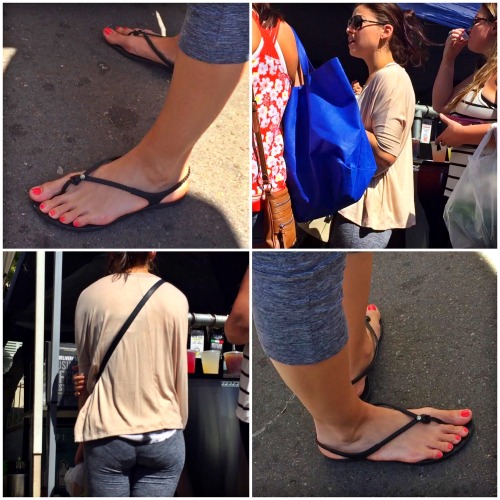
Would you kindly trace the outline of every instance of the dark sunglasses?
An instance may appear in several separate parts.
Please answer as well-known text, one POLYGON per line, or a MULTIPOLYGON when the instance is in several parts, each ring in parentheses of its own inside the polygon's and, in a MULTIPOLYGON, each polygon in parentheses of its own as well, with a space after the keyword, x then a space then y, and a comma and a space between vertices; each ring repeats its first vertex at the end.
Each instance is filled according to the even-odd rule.
POLYGON ((490 22, 487 18, 481 17, 474 17, 471 22, 471 26, 474 26, 482 21, 490 22))
POLYGON ((372 24, 375 25, 384 25, 388 23, 386 23, 372 20, 363 19, 361 15, 356 15, 352 17, 347 21, 347 28, 351 28, 355 30, 358 30, 362 28, 363 24, 363 23, 367 22, 372 24))

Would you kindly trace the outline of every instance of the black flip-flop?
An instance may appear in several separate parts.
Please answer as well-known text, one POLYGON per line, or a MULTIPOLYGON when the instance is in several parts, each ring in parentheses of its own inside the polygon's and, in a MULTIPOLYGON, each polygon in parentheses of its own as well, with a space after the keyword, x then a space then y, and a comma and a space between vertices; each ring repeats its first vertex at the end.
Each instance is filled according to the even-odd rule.
MULTIPOLYGON (((365 451, 357 453, 346 453, 329 447, 323 444, 316 439, 316 444, 321 448, 333 454, 343 457, 343 459, 337 459, 326 457, 340 462, 343 461, 356 461, 365 460, 371 455, 393 440, 397 437, 417 424, 427 424, 434 422, 445 425, 450 425, 436 417, 424 414, 418 415, 408 410, 387 404, 375 404, 375 406, 381 406, 393 409, 401 412, 408 416, 412 417, 412 420, 380 442, 365 451)), ((469 431, 466 437, 462 438, 460 442, 454 446, 450 452, 443 453, 442 458, 436 459, 428 459, 418 462, 408 464, 412 465, 426 465, 440 462, 453 456, 457 453, 469 442, 474 430, 474 425, 472 419, 468 424, 464 425, 469 431)), ((397 462, 400 463, 407 463, 405 462, 397 462)))
POLYGON ((105 225, 88 225, 80 227, 75 227, 72 223, 67 224, 61 223, 58 219, 54 219, 40 210, 40 203, 34 201, 33 206, 36 212, 46 221, 62 229, 77 232, 87 232, 94 231, 106 228, 124 219, 148 210, 168 208, 184 199, 184 197, 173 202, 161 203, 162 199, 176 191, 186 182, 190 175, 190 168, 185 177, 171 187, 159 193, 153 193, 147 192, 115 182, 104 179, 97 178, 89 175, 103 165, 112 162, 120 157, 114 157, 99 162, 81 174, 73 175, 64 185, 58 195, 65 193, 67 189, 70 185, 77 185, 83 182, 92 182, 104 185, 124 191, 147 200, 149 204, 145 207, 139 210, 124 215, 105 225))
POLYGON ((374 343, 374 355, 371 362, 365 370, 351 381, 353 385, 358 382, 364 377, 366 377, 365 383, 365 387, 361 395, 360 394, 360 399, 364 401, 369 401, 371 396, 371 389, 369 383, 368 374, 372 369, 374 365, 377 358, 379 349, 379 345, 382 339, 383 333, 382 320, 380 320, 380 337, 377 336, 373 328, 370 323, 371 320, 369 316, 365 316, 365 326, 368 330, 371 336, 374 343))
POLYGON ((162 35, 148 33, 143 30, 138 29, 132 31, 126 35, 122 36, 142 36, 156 55, 163 61, 162 63, 140 56, 130 53, 121 46, 117 44, 108 43, 111 47, 119 52, 123 56, 133 60, 152 65, 157 66, 172 72, 174 68, 174 63, 166 58, 156 47, 150 37, 162 37, 162 35))

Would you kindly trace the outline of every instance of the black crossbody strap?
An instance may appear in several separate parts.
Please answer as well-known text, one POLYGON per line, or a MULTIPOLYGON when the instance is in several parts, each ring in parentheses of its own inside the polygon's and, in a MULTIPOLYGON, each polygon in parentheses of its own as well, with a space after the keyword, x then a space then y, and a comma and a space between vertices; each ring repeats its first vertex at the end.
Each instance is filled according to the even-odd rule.
POLYGON ((111 356, 122 338, 130 326, 131 324, 145 304, 153 294, 164 282, 161 278, 160 280, 155 283, 144 296, 135 308, 131 314, 125 322, 118 333, 113 340, 104 357, 97 375, 95 385, 97 383, 101 376, 111 356))

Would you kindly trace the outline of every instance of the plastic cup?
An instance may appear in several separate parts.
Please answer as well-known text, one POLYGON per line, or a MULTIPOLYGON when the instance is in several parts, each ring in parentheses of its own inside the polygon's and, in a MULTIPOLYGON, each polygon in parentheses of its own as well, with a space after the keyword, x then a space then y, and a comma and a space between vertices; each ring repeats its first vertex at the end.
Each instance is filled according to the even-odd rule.
POLYGON ((210 351, 204 351, 201 353, 202 365, 204 374, 219 374, 219 369, 220 351, 214 351, 208 350, 210 351))
POLYGON ((227 370, 229 374, 239 375, 241 371, 241 366, 243 358, 243 353, 238 351, 229 351, 224 353, 224 357, 226 364, 227 370))
POLYGON ((432 157, 434 162, 443 162, 445 161, 447 148, 443 146, 439 145, 439 146, 434 142, 431 143, 432 151, 432 157))
POLYGON ((187 350, 188 369, 188 373, 195 373, 196 355, 196 351, 194 350, 187 350))

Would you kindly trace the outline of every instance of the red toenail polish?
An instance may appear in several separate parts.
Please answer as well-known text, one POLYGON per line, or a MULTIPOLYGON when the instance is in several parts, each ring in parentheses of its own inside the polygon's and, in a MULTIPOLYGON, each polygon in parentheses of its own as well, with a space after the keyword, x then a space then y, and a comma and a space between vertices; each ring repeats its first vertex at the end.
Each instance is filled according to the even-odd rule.
POLYGON ((49 214, 50 216, 54 216, 56 212, 54 212, 56 211, 52 209, 49 211, 49 214))
POLYGON ((469 417, 471 414, 470 410, 464 410, 460 412, 460 415, 463 417, 469 417))
POLYGON ((461 437, 457 435, 456 434, 455 439, 458 441, 462 440, 461 439, 461 437))
POLYGON ((448 449, 451 450, 453 449, 453 446, 450 442, 448 445, 448 449))
POLYGON ((108 27, 107 26, 104 30, 104 34, 107 35, 111 34, 112 33, 112 29, 111 29, 108 27))
POLYGON ((437 456, 438 458, 442 458, 443 457, 443 453, 442 452, 438 452, 437 456))
POLYGON ((66 217, 62 216, 59 218, 60 222, 63 222, 64 224, 65 220, 65 218, 66 217))
POLYGON ((467 435, 468 433, 468 429, 464 427, 463 430, 467 435))
POLYGON ((41 204, 40 205, 40 209, 43 209, 41 210, 45 209, 45 204, 43 203, 41 204))
POLYGON ((79 227, 80 226, 79 222, 75 220, 73 223, 73 224, 75 227, 79 227))
POLYGON ((374 304, 370 304, 369 306, 368 304, 367 310, 373 311, 377 310, 377 308, 374 304))
POLYGON ((35 195, 39 195, 43 192, 42 191, 41 187, 35 187, 31 189, 31 192, 35 195))

